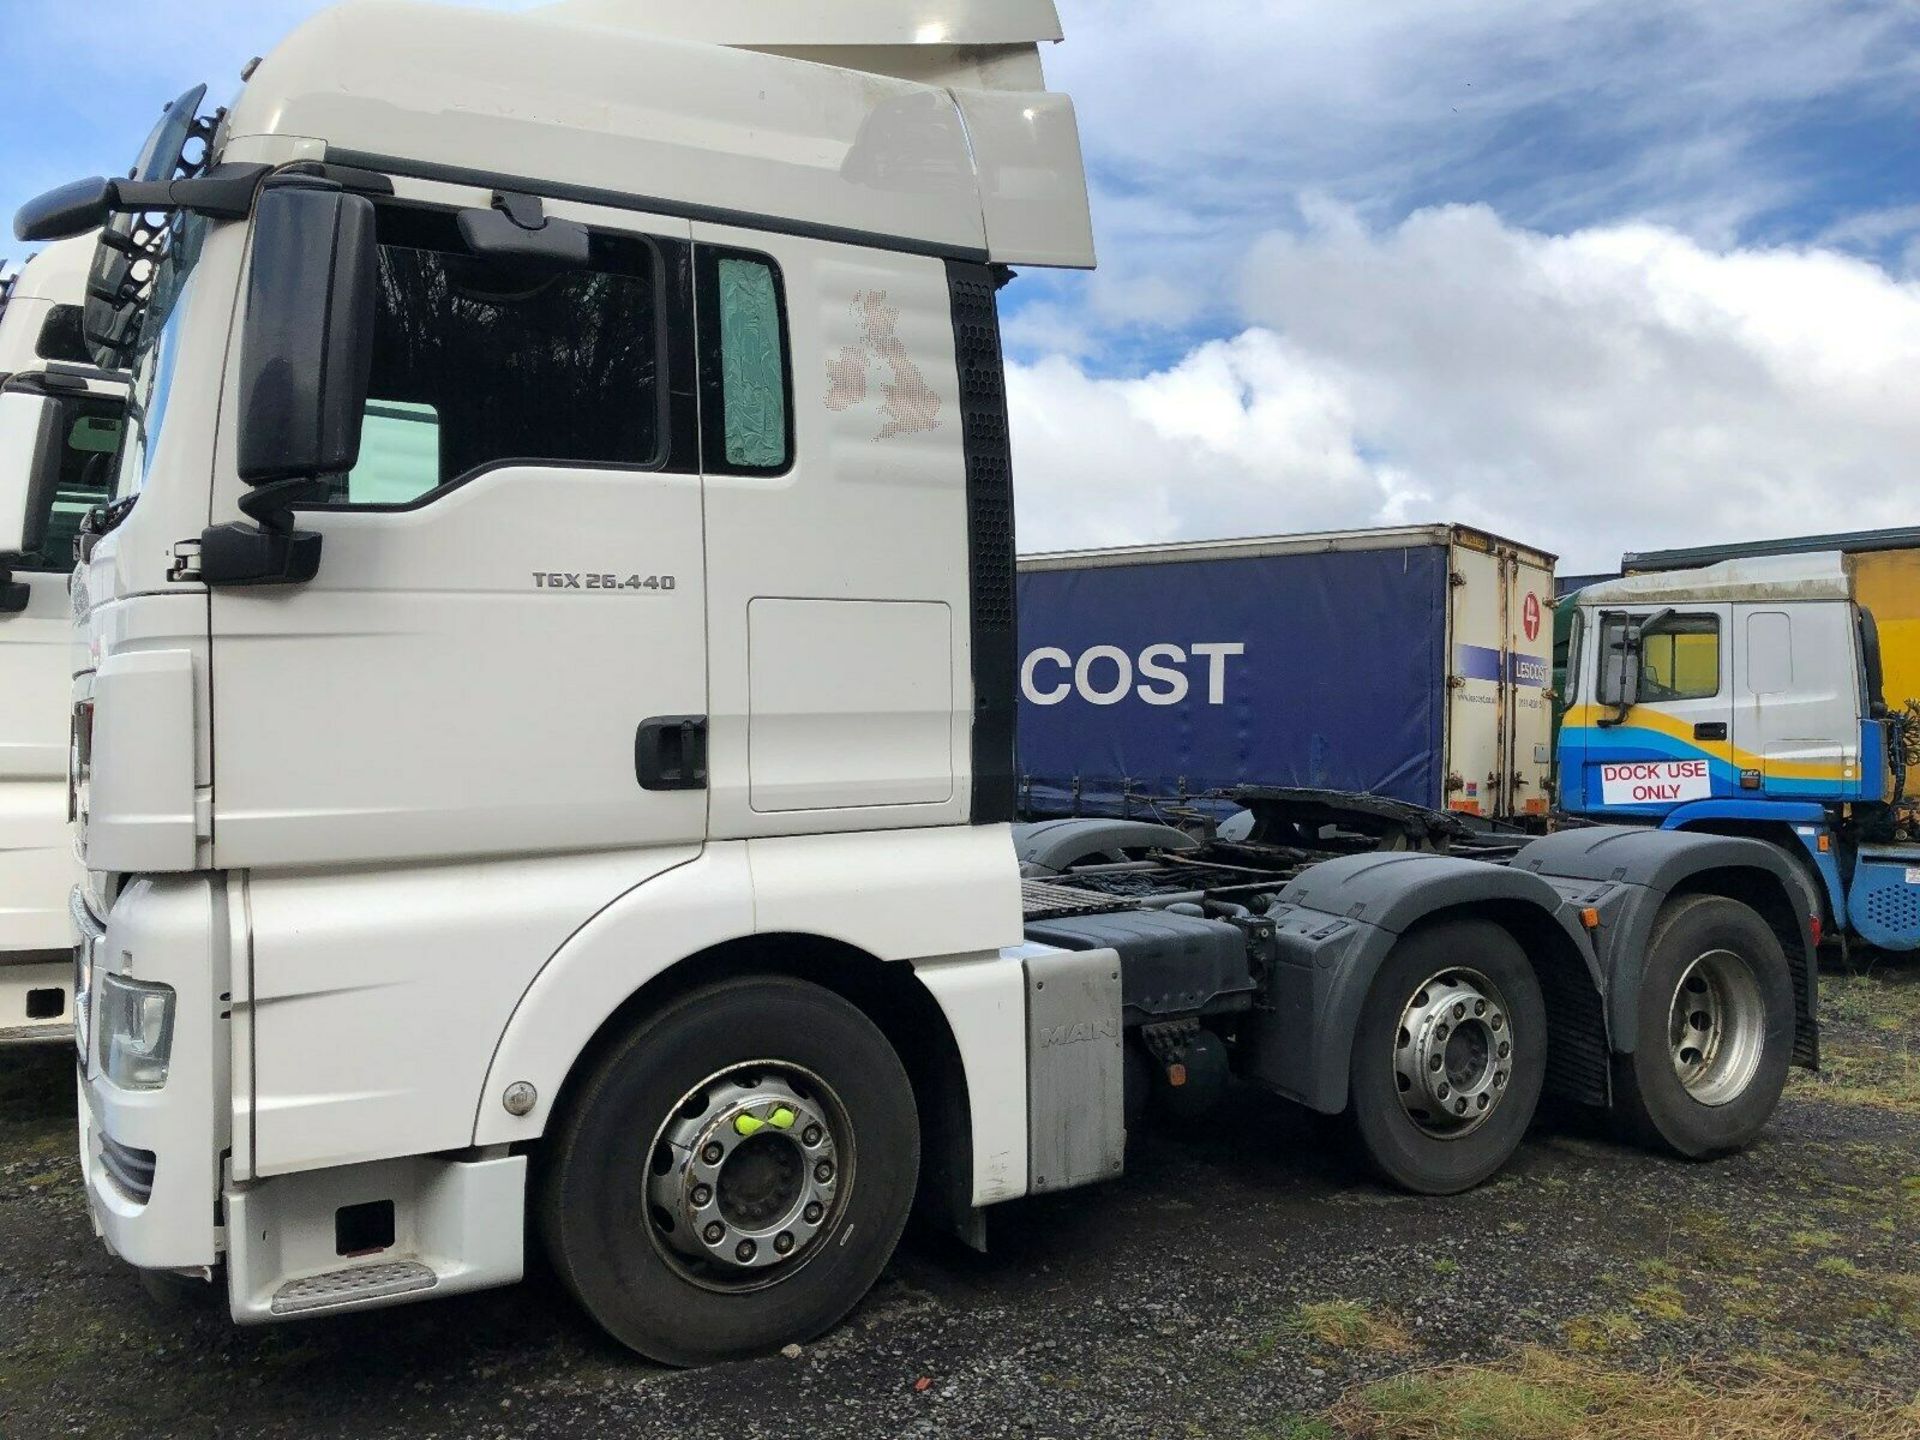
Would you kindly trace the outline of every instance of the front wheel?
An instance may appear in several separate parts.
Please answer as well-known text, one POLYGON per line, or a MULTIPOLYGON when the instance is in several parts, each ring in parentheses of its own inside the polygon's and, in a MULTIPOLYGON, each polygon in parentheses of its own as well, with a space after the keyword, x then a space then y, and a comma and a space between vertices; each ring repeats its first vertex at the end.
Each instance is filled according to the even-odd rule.
POLYGON ((720 983, 683 996, 637 1026, 599 1062, 569 1109, 547 1156, 540 1200, 545 1244, 562 1279, 598 1323, 626 1346, 663 1364, 690 1365, 763 1353, 787 1343, 811 1340, 841 1319, 873 1284, 895 1247, 910 1208, 918 1173, 918 1124, 910 1083, 895 1052, 871 1021, 832 991, 791 979, 759 976, 720 983))
POLYGON ((1693 1160, 1735 1151, 1749 1143, 1771 1116, 1783 1089, 1791 1061, 1795 1016, 1791 974, 1779 938, 1753 909, 1723 896, 1693 895, 1670 901, 1656 921, 1636 999, 1638 1026, 1635 1052, 1615 1058, 1615 1111, 1634 1138, 1693 1160))
POLYGON ((1508 932, 1488 921, 1461 918, 1420 929, 1398 941, 1372 982, 1361 1014, 1351 1060, 1348 1120, 1364 1155, 1387 1180, 1420 1194, 1451 1194, 1471 1188, 1495 1173, 1515 1151, 1534 1117, 1545 1077, 1547 1024, 1539 983, 1521 947, 1508 932))

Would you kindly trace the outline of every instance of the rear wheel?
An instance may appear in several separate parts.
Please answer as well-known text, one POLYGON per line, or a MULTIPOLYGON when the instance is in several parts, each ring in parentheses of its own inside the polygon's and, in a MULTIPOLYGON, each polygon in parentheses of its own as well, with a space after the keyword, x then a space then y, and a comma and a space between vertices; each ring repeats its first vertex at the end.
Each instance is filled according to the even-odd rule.
POLYGON ((688 1365, 755 1354, 817 1336, 843 1317, 878 1278, 904 1227, 918 1175, 918 1124, 909 1082, 892 1047, 869 1020, 840 996, 804 982, 767 976, 725 982, 685 995, 639 1025, 602 1059, 571 1106, 546 1160, 541 1199, 543 1236, 558 1273, 597 1322, 628 1347, 665 1364, 688 1365))
POLYGON ((1361 1150, 1383 1176, 1406 1189, 1425 1194, 1454 1194, 1486 1180, 1510 1158, 1532 1121, 1544 1081, 1547 1028, 1539 984, 1523 951, 1509 933, 1488 921, 1461 918, 1416 931, 1397 943, 1373 981, 1361 1017, 1351 1058, 1349 1120, 1361 1150))
POLYGON ((1700 1160, 1735 1150, 1749 1143, 1770 1117, 1782 1092, 1791 1060, 1795 1015, 1791 975, 1779 938, 1753 909, 1723 896, 1694 895, 1670 901, 1656 921, 1637 994, 1637 1040, 1634 1054, 1615 1057, 1615 1110, 1635 1139, 1700 1160))

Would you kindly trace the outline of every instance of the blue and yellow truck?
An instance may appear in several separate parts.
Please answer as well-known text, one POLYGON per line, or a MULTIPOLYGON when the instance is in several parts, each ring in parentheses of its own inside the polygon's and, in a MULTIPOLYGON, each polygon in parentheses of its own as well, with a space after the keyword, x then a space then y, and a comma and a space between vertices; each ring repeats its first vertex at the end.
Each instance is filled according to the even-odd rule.
POLYGON ((1888 596, 1885 561, 1837 550, 1734 557, 1694 569, 1629 574, 1580 591, 1569 634, 1565 718, 1557 742, 1558 808, 1575 816, 1758 838, 1773 842, 1793 859, 1824 933, 1894 950, 1920 949, 1920 842, 1914 838, 1905 765, 1906 702, 1920 681, 1904 643, 1890 666, 1889 632, 1905 640, 1920 619, 1897 596, 1879 608, 1867 598, 1888 596))

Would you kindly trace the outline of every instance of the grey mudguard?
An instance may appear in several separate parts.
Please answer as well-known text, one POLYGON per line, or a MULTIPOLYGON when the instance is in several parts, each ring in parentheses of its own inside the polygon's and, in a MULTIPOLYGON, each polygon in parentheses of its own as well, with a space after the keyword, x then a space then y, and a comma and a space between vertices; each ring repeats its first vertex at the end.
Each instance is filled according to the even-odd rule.
POLYGON ((1241 1073, 1281 1094, 1329 1114, 1345 1109, 1353 1038, 1369 987, 1398 936, 1415 924, 1442 911, 1510 920, 1518 914, 1555 933, 1559 949, 1584 967, 1588 1005, 1597 1005, 1601 971, 1578 918, 1578 907, 1538 874, 1480 861, 1417 851, 1344 857, 1312 866, 1287 885, 1268 917, 1276 922, 1276 961, 1269 974, 1267 1009, 1256 1009, 1242 1026, 1241 1073))
POLYGON ((1066 818, 1014 825, 1012 833, 1023 874, 1060 873, 1077 864, 1096 857, 1105 858, 1124 850, 1192 850, 1200 843, 1186 833, 1172 827, 1145 822, 1095 818, 1066 818))
POLYGON ((1815 960, 1807 891, 1792 862, 1773 845, 1753 839, 1631 826, 1593 826, 1562 831, 1531 842, 1510 863, 1513 868, 1542 878, 1571 899, 1575 908, 1596 908, 1602 922, 1593 933, 1594 951, 1604 977, 1613 1047, 1628 1054, 1638 1045, 1636 997, 1644 958, 1658 912, 1670 893, 1685 888, 1746 897, 1748 886, 1761 887, 1754 899, 1770 892, 1781 908, 1767 917, 1778 932, 1786 915, 1799 941, 1797 948, 1787 933, 1781 935, 1798 994, 1800 1017, 1796 1030, 1795 1058, 1805 1064, 1817 1063, 1817 1032, 1814 1021, 1815 960))

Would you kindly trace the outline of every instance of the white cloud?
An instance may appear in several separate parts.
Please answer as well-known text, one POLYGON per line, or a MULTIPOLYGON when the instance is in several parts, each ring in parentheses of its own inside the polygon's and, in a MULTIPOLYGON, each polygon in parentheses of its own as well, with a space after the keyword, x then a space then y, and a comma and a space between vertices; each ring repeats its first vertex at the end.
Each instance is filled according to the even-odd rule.
POLYGON ((1025 549, 1422 520, 1465 519, 1560 551, 1569 570, 1609 567, 1625 549, 1913 522, 1911 478, 1920 449, 1920 286, 1831 251, 1711 249, 1669 228, 1639 222, 1549 236, 1509 226, 1486 207, 1439 207, 1375 232, 1344 207, 1312 202, 1306 232, 1265 236, 1244 263, 1242 304, 1254 327, 1141 379, 1099 379, 1062 357, 1010 372, 1025 549))
MULTIPOLYGON (((1559 232, 1627 215, 1658 221, 1719 246, 1745 238, 1758 217, 1777 217, 1832 180, 1827 168, 1783 141, 1817 118, 1824 127, 1859 125, 1863 135, 1900 133, 1920 81, 1920 12, 1906 5, 1820 0, 1380 0, 1343 4, 1264 0, 1065 0, 1065 43, 1046 55, 1050 81, 1074 95, 1089 156, 1102 265, 1126 282, 1157 272, 1177 287, 1153 313, 1095 317, 1147 326, 1217 321, 1226 308, 1215 283, 1258 230, 1293 223, 1293 196, 1315 190, 1357 207, 1372 224, 1388 223, 1423 205, 1487 200, 1520 224, 1559 232)), ((1106 278, 1087 293, 1097 308, 1106 278)))

